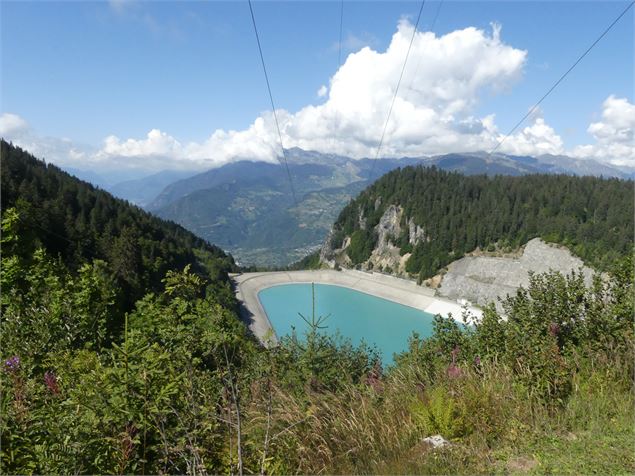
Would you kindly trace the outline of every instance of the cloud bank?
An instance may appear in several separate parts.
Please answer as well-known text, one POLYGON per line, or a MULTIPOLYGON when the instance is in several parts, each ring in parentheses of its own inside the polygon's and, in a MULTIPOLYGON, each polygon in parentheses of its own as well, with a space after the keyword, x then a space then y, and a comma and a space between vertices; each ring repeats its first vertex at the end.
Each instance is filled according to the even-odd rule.
MULTIPOLYGON (((381 154, 386 157, 431 155, 443 153, 489 150, 504 136, 495 126, 495 116, 476 117, 474 111, 481 96, 509 90, 522 76, 528 53, 502 42, 500 25, 493 24, 490 32, 471 27, 438 36, 431 32, 420 32, 416 34, 400 90, 395 102, 381 154)), ((317 93, 319 104, 307 106, 294 113, 280 108, 277 113, 285 148, 297 147, 359 158, 374 156, 413 30, 412 24, 402 19, 385 52, 381 52, 366 46, 349 55, 339 69, 317 93)), ((209 168, 240 159, 276 161, 281 152, 272 112, 263 112, 246 130, 236 131, 215 130, 205 141, 183 143, 164 131, 152 128, 144 138, 106 137, 98 150, 79 149, 67 140, 37 137, 22 118, 14 114, 4 114, 0 119, 0 134, 33 152, 50 160, 78 166, 77 162, 90 163, 97 167, 176 168, 209 168)), ((506 153, 531 155, 569 153, 578 157, 598 159, 618 165, 635 166, 635 148, 633 144, 635 125, 635 106, 626 99, 609 96, 602 106, 601 121, 590 124, 588 132, 595 140, 594 144, 578 146, 572 151, 565 151, 562 139, 540 114, 531 123, 507 139, 499 150, 506 153)))

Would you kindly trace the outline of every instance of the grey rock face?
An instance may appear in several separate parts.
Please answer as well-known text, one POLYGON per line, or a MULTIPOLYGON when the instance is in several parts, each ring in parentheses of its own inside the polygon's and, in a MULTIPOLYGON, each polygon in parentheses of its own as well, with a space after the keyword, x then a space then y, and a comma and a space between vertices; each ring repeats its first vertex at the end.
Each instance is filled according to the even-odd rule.
POLYGON ((427 239, 426 238, 425 232, 423 228, 415 224, 412 218, 408 221, 409 231, 409 243, 412 245, 416 245, 419 241, 427 239))
POLYGON ((378 224, 375 228, 378 235, 378 240, 376 248, 379 254, 387 248, 392 240, 393 239, 401 234, 401 230, 400 223, 403 210, 395 205, 390 205, 383 214, 378 224))
POLYGON ((332 228, 328 234, 320 250, 320 262, 324 263, 331 267, 334 266, 334 260, 335 256, 333 248, 333 236, 334 234, 332 228))
POLYGON ((521 257, 517 259, 492 257, 465 257, 450 264, 438 290, 439 295, 453 299, 466 299, 483 307, 493 301, 501 311, 498 298, 503 299, 509 295, 514 295, 519 287, 527 287, 529 283, 529 273, 541 274, 552 270, 567 274, 581 269, 587 285, 591 284, 593 274, 593 270, 585 266, 582 260, 574 256, 566 249, 550 245, 537 238, 528 242, 521 257))
POLYGON ((345 252, 347 247, 350 245, 350 237, 345 237, 340 248, 335 248, 334 242, 333 244, 334 232, 332 228, 320 250, 320 263, 327 266, 330 268, 334 268, 336 264, 345 265, 350 265, 350 259, 345 252))
POLYGON ((366 230, 367 222, 366 218, 364 215, 363 210, 361 210, 359 214, 358 223, 359 221, 359 228, 363 230, 366 230))

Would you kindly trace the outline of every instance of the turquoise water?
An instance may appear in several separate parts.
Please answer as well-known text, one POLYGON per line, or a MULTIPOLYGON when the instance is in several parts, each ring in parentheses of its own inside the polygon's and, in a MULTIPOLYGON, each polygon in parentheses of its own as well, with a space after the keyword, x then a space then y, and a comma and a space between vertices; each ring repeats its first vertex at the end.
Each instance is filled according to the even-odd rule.
MULTIPOLYGON (((384 365, 393 363, 393 354, 406 350, 409 336, 415 331, 423 337, 431 335, 432 331, 433 315, 429 313, 347 288, 333 285, 315 284, 316 316, 331 315, 325 322, 327 328, 322 331, 332 334, 338 331, 342 336, 350 339, 354 344, 358 344, 363 340, 370 345, 375 344, 381 353, 384 365)), ((298 315, 299 311, 310 320, 312 303, 311 294, 311 283, 277 285, 260 291, 258 297, 278 336, 290 335, 294 327, 298 335, 304 335, 309 325, 298 315)))

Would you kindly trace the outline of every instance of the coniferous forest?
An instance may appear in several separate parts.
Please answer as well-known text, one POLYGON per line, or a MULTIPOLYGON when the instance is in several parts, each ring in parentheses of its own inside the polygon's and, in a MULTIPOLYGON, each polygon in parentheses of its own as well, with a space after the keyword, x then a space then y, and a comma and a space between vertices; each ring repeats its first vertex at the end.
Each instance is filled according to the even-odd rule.
POLYGON ((2 210, 13 208, 18 217, 14 227, 26 242, 17 247, 24 257, 38 247, 42 247, 52 256, 58 257, 71 269, 76 270, 87 261, 100 260, 106 263, 121 293, 118 297, 123 310, 128 310, 149 291, 159 291, 162 287, 161 281, 168 270, 181 269, 187 264, 191 265, 194 272, 210 278, 213 283, 227 283, 227 272, 236 270, 233 259, 219 248, 211 245, 174 223, 158 219, 137 207, 117 199, 87 183, 78 180, 52 164, 46 164, 20 149, 2 140, 0 144, 2 153, 1 190, 2 210))
POLYGON ((382 368, 376 351, 312 329, 305 335, 284 337, 277 346, 261 347, 240 320, 226 273, 236 269, 230 256, 171 223, 162 221, 3 142, 1 151, 2 189, 2 232, 0 368, 0 471, 4 474, 325 474, 584 473, 630 474, 635 470, 634 419, 632 209, 622 206, 632 194, 632 183, 570 177, 473 178, 414 168, 387 175, 346 209, 338 223, 343 231, 358 230, 351 222, 362 206, 370 225, 389 202, 401 204, 429 233, 450 239, 463 225, 467 230, 440 250, 459 253, 492 240, 522 241, 534 234, 551 234, 606 271, 587 287, 581 274, 532 276, 530 286, 504 301, 505 318, 492 306, 485 309, 482 320, 464 328, 452 319, 436 318, 432 337, 411 336, 408 347, 389 368, 382 368), (435 450, 422 439, 439 433, 450 443, 435 450), (374 202, 379 192, 385 199, 375 211, 374 202))
POLYGON ((634 234, 633 181, 627 180, 559 175, 493 176, 468 176, 420 166, 411 166, 385 174, 344 208, 334 226, 333 248, 340 247, 346 235, 352 239, 346 253, 356 265, 369 258, 378 239, 374 228, 390 204, 403 208, 401 235, 392 238, 403 254, 412 253, 406 264, 407 271, 424 279, 432 276, 452 261, 477 248, 486 249, 490 248, 515 249, 536 237, 564 245, 596 269, 607 269, 615 260, 632 252, 634 234), (408 220, 423 228, 426 238, 413 245, 408 241, 408 220))

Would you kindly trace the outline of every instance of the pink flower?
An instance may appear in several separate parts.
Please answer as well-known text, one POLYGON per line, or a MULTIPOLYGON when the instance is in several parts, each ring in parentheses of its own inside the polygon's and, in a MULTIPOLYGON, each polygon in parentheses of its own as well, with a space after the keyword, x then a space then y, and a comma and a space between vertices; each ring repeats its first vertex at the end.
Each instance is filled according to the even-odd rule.
POLYGON ((381 392, 383 389, 383 384, 381 380, 382 374, 382 368, 380 364, 376 363, 375 365, 367 375, 365 383, 372 388, 377 392, 381 392))
POLYGON ((47 371, 44 375, 45 384, 50 392, 55 395, 58 395, 60 392, 56 376, 55 375, 52 371, 47 371))
POLYGON ((560 330, 560 326, 556 323, 552 322, 549 326, 549 332, 552 336, 556 337, 559 334, 560 330))
POLYGON ((453 363, 448 367, 447 371, 447 375, 451 378, 456 378, 460 377, 462 373, 460 368, 458 367, 453 363))

